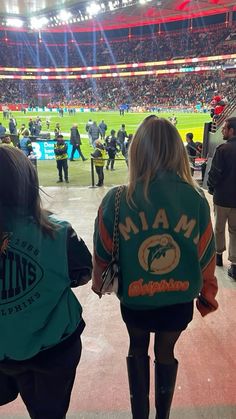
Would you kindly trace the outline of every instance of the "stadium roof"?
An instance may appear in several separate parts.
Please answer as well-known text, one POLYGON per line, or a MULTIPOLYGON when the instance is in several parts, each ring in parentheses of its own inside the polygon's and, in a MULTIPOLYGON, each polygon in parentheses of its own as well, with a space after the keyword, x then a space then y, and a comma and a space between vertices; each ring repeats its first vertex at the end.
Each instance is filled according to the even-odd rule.
MULTIPOLYGON (((40 0, 6 0, 0 2, 0 16, 5 19, 13 17, 20 17, 26 20, 32 17, 46 17, 50 19, 50 23, 44 30, 63 30, 72 25, 74 30, 78 27, 83 30, 99 30, 99 25, 104 29, 113 29, 166 22, 171 21, 188 19, 198 17, 224 13, 236 10, 235 0, 135 0, 40 0), (53 21, 62 9, 71 12, 71 18, 58 23, 53 21), (99 12, 91 18, 88 14, 87 8, 92 3, 103 5, 99 12), (82 18, 79 19, 81 13, 82 18)), ((11 29, 7 27, 7 30, 16 29, 14 24, 11 29)), ((6 23, 2 22, 3 27, 6 23)), ((94 13, 94 5, 92 9, 94 13)))

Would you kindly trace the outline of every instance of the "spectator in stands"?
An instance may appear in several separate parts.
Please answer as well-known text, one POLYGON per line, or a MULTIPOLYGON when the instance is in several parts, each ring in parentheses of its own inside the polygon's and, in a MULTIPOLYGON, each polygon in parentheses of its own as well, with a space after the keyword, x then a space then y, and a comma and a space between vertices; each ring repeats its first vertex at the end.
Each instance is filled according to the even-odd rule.
POLYGON ((98 177, 98 183, 95 185, 99 187, 103 186, 104 182, 104 171, 103 169, 105 164, 106 152, 104 147, 101 141, 100 140, 96 140, 94 144, 95 145, 95 149, 93 153, 91 153, 91 155, 94 159, 94 163, 95 167, 98 177))
MULTIPOLYGON (((154 351, 155 355, 155 402, 158 419, 168 419, 175 386, 178 364, 174 356, 174 349, 182 331, 186 329, 193 317, 193 300, 197 298, 197 307, 203 316, 217 309, 218 304, 215 299, 217 291, 217 282, 214 275, 215 265, 215 254, 214 237, 211 224, 209 205, 191 176, 187 154, 177 129, 167 120, 151 115, 142 122, 132 140, 129 151, 129 182, 121 196, 119 216, 119 264, 121 272, 121 282, 118 295, 121 302, 121 313, 129 334, 130 344, 127 360, 131 407, 133 418, 147 419, 149 415, 149 401, 150 363, 148 352, 151 331, 155 333, 154 351), (188 262, 191 253, 191 263, 188 262)), ((116 187, 107 193, 100 206, 95 224, 94 243, 94 253, 93 290, 100 296, 101 282, 101 274, 112 260, 112 243, 114 223, 116 187)))
POLYGON ((6 130, 6 129, 2 124, 0 121, 0 139, 5 136, 6 130))
POLYGON ((72 144, 72 149, 70 159, 70 161, 74 161, 74 154, 76 150, 77 150, 83 161, 87 160, 84 156, 81 150, 81 139, 80 134, 78 130, 78 124, 74 123, 71 129, 70 142, 71 146, 72 144))
POLYGON ((29 137, 29 132, 26 128, 24 132, 24 137, 19 140, 19 144, 18 145, 22 152, 27 156, 29 156, 30 152, 34 149, 32 149, 32 145, 31 141, 29 137))
POLYGON ((215 213, 215 223, 216 253, 216 262, 217 266, 223 266, 223 260, 222 256, 226 248, 225 234, 226 222, 228 223, 229 237, 229 245, 228 258, 231 263, 231 265, 228 270, 228 275, 236 281, 236 192, 235 194, 236 176, 236 116, 225 120, 222 130, 224 144, 220 144, 216 149, 212 161, 211 168, 208 175, 208 188, 210 193, 213 194, 213 198, 215 213))
POLYGON ((225 106, 225 103, 222 97, 222 96, 219 95, 217 91, 215 91, 215 94, 211 102, 211 104, 213 107, 212 111, 211 112, 213 119, 213 120, 217 120, 223 111, 225 106))
POLYGON ((66 183, 69 183, 68 174, 68 158, 67 149, 68 149, 67 145, 64 140, 63 134, 59 134, 57 137, 57 141, 54 145, 54 151, 56 159, 57 167, 59 176, 59 180, 56 182, 59 183, 63 182, 63 172, 64 174, 64 178, 66 183))
POLYGON ((31 418, 52 419, 65 418, 69 406, 71 393, 81 353, 81 334, 85 326, 82 316, 82 307, 70 288, 86 284, 90 280, 92 266, 90 253, 83 240, 79 239, 69 223, 55 218, 42 208, 39 193, 39 185, 36 171, 28 159, 16 147, 0 147, 0 262, 4 269, 4 276, 0 278, 5 288, 1 287, 0 300, 4 307, 5 315, 0 315, 0 330, 1 334, 0 351, 1 403, 7 403, 15 399, 20 392, 31 418), (6 384, 2 384, 3 379, 6 384))
MULTIPOLYGON (((73 104, 79 107, 97 107, 105 109, 103 110, 115 109, 121 97, 126 100, 128 95, 132 110, 150 110, 158 112, 159 106, 166 108, 166 112, 171 107, 180 107, 186 109, 191 109, 198 103, 204 103, 208 106, 212 98, 216 85, 221 85, 221 92, 223 97, 231 97, 236 94, 236 78, 232 76, 223 77, 220 72, 216 71, 211 74, 187 74, 182 78, 177 78, 170 75, 152 80, 150 77, 133 77, 127 78, 125 86, 119 78, 96 80, 96 90, 92 90, 89 79, 77 80, 68 83, 69 95, 63 84, 59 81, 48 80, 43 82, 42 88, 46 93, 50 93, 52 103, 49 106, 57 108, 59 99, 63 100, 67 98, 69 105, 73 104), (139 93, 142 89, 142 106, 140 106, 139 93), (156 104, 157 91, 158 93, 158 108, 156 104)), ((0 89, 7 94, 8 100, 12 102, 20 102, 20 95, 21 83, 17 80, 0 81, 0 89)), ((37 81, 31 80, 27 80, 27 96, 29 101, 38 94, 38 85, 37 81)))

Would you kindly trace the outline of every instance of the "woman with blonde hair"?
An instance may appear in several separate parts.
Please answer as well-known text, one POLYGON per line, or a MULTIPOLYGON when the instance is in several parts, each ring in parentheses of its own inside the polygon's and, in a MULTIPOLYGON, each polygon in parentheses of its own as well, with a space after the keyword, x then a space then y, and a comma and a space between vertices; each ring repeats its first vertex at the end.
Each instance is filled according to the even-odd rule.
MULTIPOLYGON (((154 348, 155 360, 155 402, 157 419, 168 419, 175 386, 178 364, 174 356, 174 347, 181 334, 192 320, 193 312, 193 300, 196 299, 197 307, 203 316, 217 309, 218 304, 215 299, 217 291, 217 282, 214 275, 215 265, 215 247, 208 203, 203 194, 198 188, 191 176, 187 154, 177 129, 167 120, 151 115, 142 122, 133 138, 129 150, 129 181, 121 197, 119 217, 119 263, 122 277, 118 292, 122 317, 126 325, 130 340, 130 345, 127 360, 132 415, 133 419, 147 419, 149 415, 149 360, 148 351, 151 331, 155 334, 154 348)), ((111 260, 116 188, 112 188, 105 196, 99 208, 95 225, 94 244, 94 263, 93 290, 100 296, 101 274, 111 260)))

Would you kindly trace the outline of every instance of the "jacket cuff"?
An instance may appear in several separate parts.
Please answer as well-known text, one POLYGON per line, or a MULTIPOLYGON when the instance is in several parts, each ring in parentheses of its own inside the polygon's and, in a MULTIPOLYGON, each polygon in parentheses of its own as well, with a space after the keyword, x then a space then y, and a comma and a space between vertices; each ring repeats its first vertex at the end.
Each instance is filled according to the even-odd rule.
POLYGON ((210 313, 215 311, 218 307, 218 303, 217 302, 214 298, 209 298, 208 300, 201 295, 197 298, 196 305, 196 306, 199 312, 201 313, 202 317, 203 317, 210 313))

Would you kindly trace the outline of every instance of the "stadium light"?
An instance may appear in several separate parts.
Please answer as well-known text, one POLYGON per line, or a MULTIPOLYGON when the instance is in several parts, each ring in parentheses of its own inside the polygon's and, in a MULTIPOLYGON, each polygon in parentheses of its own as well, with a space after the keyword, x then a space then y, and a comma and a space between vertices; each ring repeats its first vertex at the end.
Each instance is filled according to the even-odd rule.
POLYGON ((38 17, 33 17, 32 19, 31 17, 30 23, 31 29, 36 29, 34 30, 40 29, 44 26, 46 26, 48 22, 48 19, 46 17, 36 18, 38 17))
POLYGON ((20 19, 14 18, 8 18, 6 21, 6 25, 9 26, 15 27, 16 28, 20 28, 22 27, 24 22, 20 19))
POLYGON ((69 20, 72 16, 71 12, 65 10, 61 10, 57 17, 58 17, 59 20, 64 21, 68 21, 68 18, 69 20))
POLYGON ((101 11, 101 6, 99 4, 92 2, 94 3, 92 3, 86 8, 86 12, 91 16, 93 16, 99 13, 100 9, 101 11))
POLYGON ((110 10, 114 10, 114 6, 111 0, 110 2, 109 0, 108 5, 108 6, 110 10))

